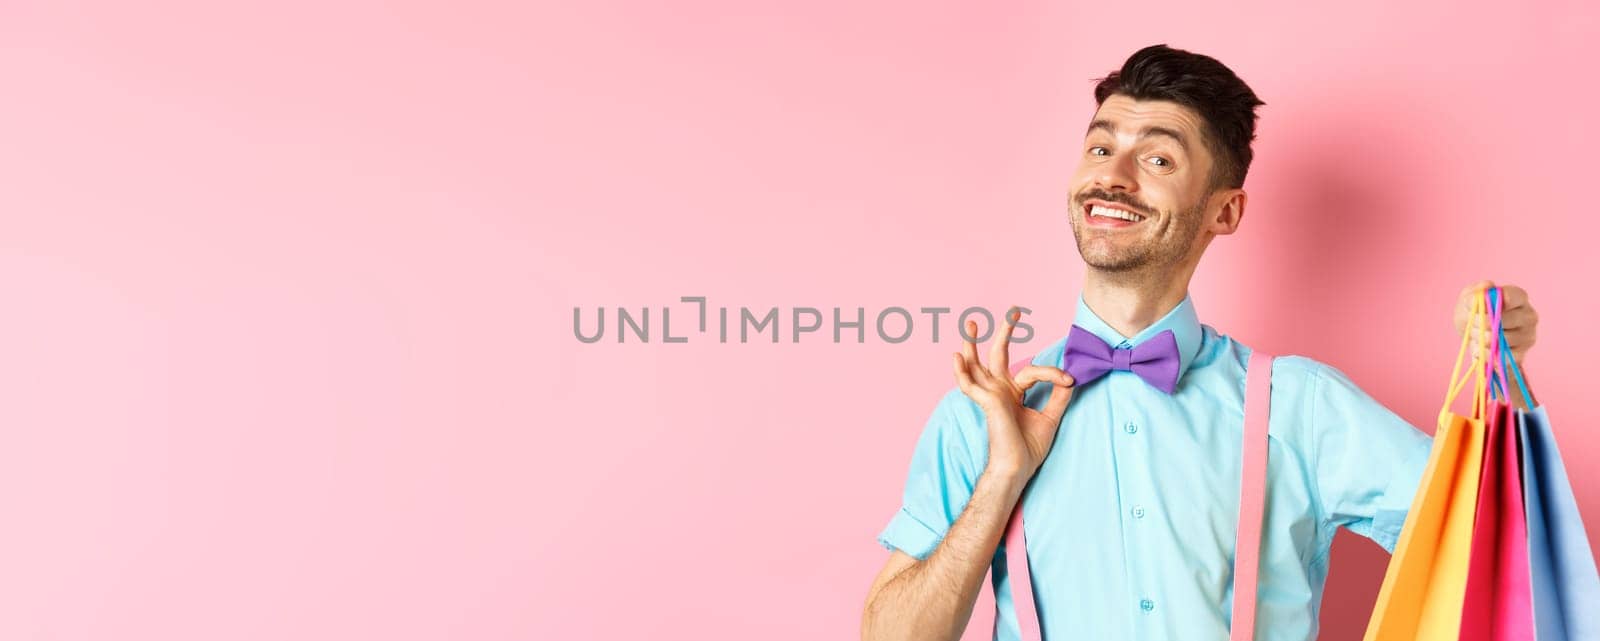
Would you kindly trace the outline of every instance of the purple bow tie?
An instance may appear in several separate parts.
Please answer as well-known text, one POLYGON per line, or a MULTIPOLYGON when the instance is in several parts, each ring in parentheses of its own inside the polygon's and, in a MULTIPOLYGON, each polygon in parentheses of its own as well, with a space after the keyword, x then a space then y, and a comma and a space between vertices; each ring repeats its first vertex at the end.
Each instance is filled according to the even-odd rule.
POLYGON ((1070 330, 1063 354, 1064 370, 1073 377, 1075 386, 1081 386, 1099 378, 1111 370, 1131 371, 1151 385, 1169 395, 1173 393, 1179 376, 1180 358, 1174 333, 1170 330, 1163 331, 1131 349, 1114 348, 1094 334, 1075 325, 1070 330))

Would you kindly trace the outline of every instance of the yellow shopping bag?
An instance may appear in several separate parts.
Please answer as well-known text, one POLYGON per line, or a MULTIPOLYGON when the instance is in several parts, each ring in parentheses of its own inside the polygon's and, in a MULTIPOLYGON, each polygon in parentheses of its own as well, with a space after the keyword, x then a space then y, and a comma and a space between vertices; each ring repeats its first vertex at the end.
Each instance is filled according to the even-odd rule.
POLYGON ((1389 564, 1365 636, 1365 641, 1456 641, 1460 631, 1484 447, 1488 397, 1487 386, 1488 340, 1480 340, 1470 367, 1476 376, 1470 378, 1460 369, 1474 328, 1482 337, 1487 330, 1487 307, 1481 296, 1476 298, 1440 414, 1430 456, 1389 564), (1471 417, 1455 414, 1450 408, 1468 380, 1476 380, 1471 417))

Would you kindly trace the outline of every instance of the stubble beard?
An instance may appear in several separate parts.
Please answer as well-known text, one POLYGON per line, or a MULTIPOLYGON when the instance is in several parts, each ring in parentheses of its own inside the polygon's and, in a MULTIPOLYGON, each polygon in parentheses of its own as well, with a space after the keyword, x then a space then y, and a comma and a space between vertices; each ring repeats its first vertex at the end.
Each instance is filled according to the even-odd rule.
POLYGON ((1199 232, 1205 201, 1204 197, 1192 209, 1180 215, 1167 215, 1159 219, 1174 227, 1172 234, 1161 234, 1150 240, 1134 239, 1136 242, 1113 245, 1107 237, 1121 233, 1088 229, 1081 212, 1074 216, 1072 228, 1080 255, 1088 266, 1115 281, 1136 284, 1162 280, 1166 274, 1182 263, 1199 232))

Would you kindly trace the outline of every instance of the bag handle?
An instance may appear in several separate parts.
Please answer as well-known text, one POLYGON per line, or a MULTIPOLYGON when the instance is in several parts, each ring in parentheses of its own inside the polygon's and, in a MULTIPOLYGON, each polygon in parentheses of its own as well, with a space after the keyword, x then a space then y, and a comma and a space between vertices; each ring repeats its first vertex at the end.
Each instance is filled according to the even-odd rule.
MULTIPOLYGON (((1440 411, 1441 422, 1450 413, 1451 407, 1468 381, 1467 371, 1462 368, 1468 345, 1475 329, 1481 334, 1487 334, 1486 322, 1487 306, 1483 296, 1474 296, 1466 325, 1463 331, 1457 359, 1453 368, 1444 403, 1440 411)), ((1473 399, 1473 418, 1481 418, 1486 415, 1486 401, 1483 390, 1486 383, 1484 354, 1487 346, 1482 341, 1479 345, 1468 368, 1475 376, 1476 382, 1473 399)))
POLYGON ((1497 349, 1502 367, 1502 371, 1509 371, 1516 382, 1519 390, 1527 406, 1530 410, 1537 405, 1526 383, 1520 367, 1509 347, 1505 334, 1503 326, 1497 323, 1496 327, 1497 333, 1497 349))
POLYGON ((1499 338, 1503 333, 1502 321, 1503 299, 1500 288, 1494 287, 1485 290, 1486 303, 1489 313, 1489 334, 1484 337, 1491 345, 1490 387, 1489 392, 1491 400, 1509 396, 1509 383, 1505 369, 1502 364, 1503 355, 1499 338))

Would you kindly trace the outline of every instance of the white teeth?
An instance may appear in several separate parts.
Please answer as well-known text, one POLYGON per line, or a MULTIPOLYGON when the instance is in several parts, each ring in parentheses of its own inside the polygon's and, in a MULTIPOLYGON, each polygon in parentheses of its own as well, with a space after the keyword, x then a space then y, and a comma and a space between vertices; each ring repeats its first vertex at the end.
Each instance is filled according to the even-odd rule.
POLYGON ((1125 210, 1111 208, 1098 205, 1094 205, 1090 211, 1090 215, 1113 218, 1135 222, 1142 221, 1143 217, 1125 210))

